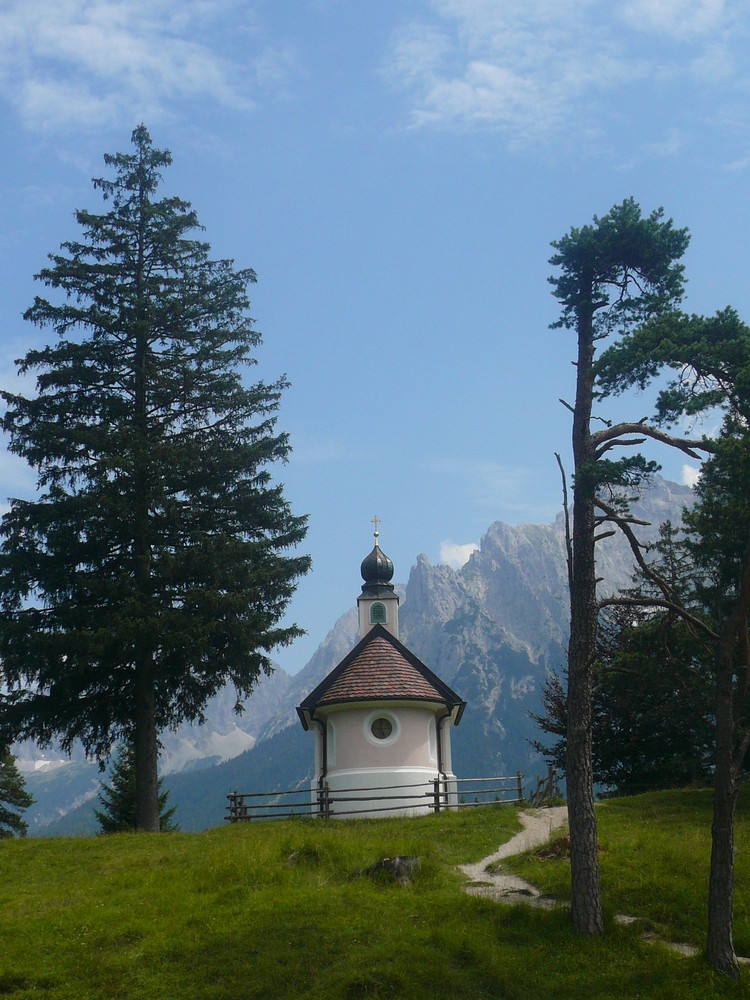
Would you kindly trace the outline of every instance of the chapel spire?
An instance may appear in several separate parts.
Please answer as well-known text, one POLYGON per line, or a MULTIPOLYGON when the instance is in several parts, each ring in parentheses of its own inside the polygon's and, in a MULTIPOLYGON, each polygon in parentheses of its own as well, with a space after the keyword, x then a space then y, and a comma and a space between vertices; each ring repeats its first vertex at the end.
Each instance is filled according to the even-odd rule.
POLYGON ((374 547, 361 563, 361 575, 364 582, 361 593, 357 600, 359 620, 359 633, 361 639, 375 624, 381 624, 398 639, 398 613, 399 599, 391 582, 394 574, 394 567, 392 562, 379 546, 379 534, 378 527, 380 520, 376 515, 372 520, 375 526, 374 537, 374 547))

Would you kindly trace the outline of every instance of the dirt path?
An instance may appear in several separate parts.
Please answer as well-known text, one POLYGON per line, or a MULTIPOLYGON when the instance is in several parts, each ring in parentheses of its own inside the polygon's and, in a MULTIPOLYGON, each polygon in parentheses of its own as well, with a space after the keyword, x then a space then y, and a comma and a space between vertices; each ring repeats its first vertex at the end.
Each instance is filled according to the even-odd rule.
POLYGON ((523 901, 540 907, 549 908, 560 904, 540 894, 539 890, 516 875, 503 872, 487 872, 487 867, 508 857, 522 853, 551 839, 553 833, 567 823, 567 806, 560 806, 519 813, 519 817, 524 828, 509 841, 501 846, 492 854, 473 864, 461 865, 460 870, 471 880, 465 889, 469 894, 488 897, 503 902, 523 901))
MULTIPOLYGON (((501 871, 487 872, 487 867, 508 857, 525 852, 550 840, 554 832, 567 825, 567 806, 560 806, 519 813, 519 819, 525 828, 491 854, 476 863, 458 866, 469 879, 466 890, 470 895, 482 896, 506 903, 522 902, 546 909, 568 905, 552 898, 543 896, 537 888, 515 875, 501 871)), ((651 933, 643 933, 642 938, 651 943, 660 943, 675 952, 687 957, 699 954, 700 949, 691 944, 666 941, 651 933)), ((636 917, 619 914, 615 916, 616 923, 627 924, 638 922, 636 917)), ((750 958, 738 957, 738 962, 750 967, 750 958)))

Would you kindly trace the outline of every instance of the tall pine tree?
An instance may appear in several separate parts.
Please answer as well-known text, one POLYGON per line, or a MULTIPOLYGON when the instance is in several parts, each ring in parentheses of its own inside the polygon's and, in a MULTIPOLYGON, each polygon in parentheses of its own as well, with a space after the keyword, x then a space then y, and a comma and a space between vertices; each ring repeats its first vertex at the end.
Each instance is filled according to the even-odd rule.
POLYGON ((16 835, 25 836, 28 826, 20 814, 31 806, 34 800, 26 790, 23 777, 18 770, 15 757, 7 749, 0 746, 0 839, 5 839, 16 835))
POLYGON ((631 197, 591 224, 572 230, 552 245, 556 252, 549 261, 560 271, 549 279, 562 308, 560 318, 551 326, 575 331, 577 342, 575 403, 564 403, 572 413, 572 444, 574 468, 572 526, 568 523, 568 563, 571 619, 568 655, 567 734, 567 785, 571 848, 571 918, 576 931, 594 935, 604 931, 594 806, 592 760, 592 705, 598 614, 595 550, 598 540, 629 525, 627 493, 638 487, 655 467, 637 453, 613 459, 624 448, 639 446, 649 436, 693 454, 699 443, 672 437, 642 421, 615 423, 606 420, 599 430, 593 430, 595 400, 600 399, 596 354, 600 343, 610 336, 621 336, 653 317, 674 311, 682 296, 683 268, 679 262, 688 244, 688 230, 675 229, 660 209, 645 217, 631 197))
MULTIPOLYGON (((135 755, 133 744, 128 741, 121 745, 114 759, 109 777, 109 784, 103 784, 98 797, 103 808, 94 810, 101 831, 105 834, 134 831, 136 827, 136 788, 135 755)), ((167 807, 169 792, 160 788, 164 779, 159 779, 159 809, 160 832, 172 832, 179 828, 173 821, 176 807, 167 807)))
POLYGON ((177 197, 156 198, 162 170, 172 162, 169 152, 155 149, 143 124, 132 132, 133 152, 104 156, 113 176, 93 182, 110 208, 102 214, 78 210, 81 239, 64 243, 37 278, 60 296, 36 299, 24 318, 57 334, 57 343, 29 352, 19 363, 20 373, 36 372, 36 397, 2 393, 8 407, 2 422, 12 450, 38 471, 38 496, 33 500, 14 499, 0 527, 0 659, 8 688, 2 720, 13 733, 45 742, 59 735, 65 748, 78 738, 89 753, 105 760, 114 741, 133 733, 137 780, 137 829, 158 831, 157 733, 163 728, 199 718, 207 699, 229 681, 243 698, 263 671, 270 672, 270 650, 291 641, 301 630, 279 624, 300 576, 309 569, 309 558, 292 552, 306 534, 306 518, 294 516, 269 467, 289 456, 289 439, 274 426, 285 381, 245 383, 260 337, 248 315, 247 285, 256 280, 252 270, 236 270, 231 260, 211 260, 208 245, 194 238, 199 222, 190 204, 177 197))
MULTIPOLYGON (((668 425, 706 414, 715 422, 717 409, 723 412, 722 428, 705 446, 709 453, 696 489, 697 503, 685 516, 690 551, 698 569, 696 593, 710 615, 702 630, 712 648, 715 679, 715 738, 714 809, 708 897, 707 956, 714 968, 736 978, 741 974, 733 942, 734 818, 738 790, 750 748, 748 705, 750 698, 750 328, 730 307, 708 317, 677 313, 652 321, 608 349, 600 359, 598 374, 603 393, 617 393, 634 386, 645 387, 655 376, 671 370, 673 377, 658 393, 655 418, 668 425)), ((668 585, 663 585, 665 604, 677 603, 668 585)))

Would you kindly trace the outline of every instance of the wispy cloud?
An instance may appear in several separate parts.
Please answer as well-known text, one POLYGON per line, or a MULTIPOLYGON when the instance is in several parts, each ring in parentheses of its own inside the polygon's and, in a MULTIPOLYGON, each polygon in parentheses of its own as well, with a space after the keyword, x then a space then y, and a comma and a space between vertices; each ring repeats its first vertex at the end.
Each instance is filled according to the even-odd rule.
POLYGON ((288 66, 289 57, 259 45, 247 47, 256 54, 238 64, 211 46, 212 33, 234 25, 234 31, 249 30, 244 6, 233 0, 125 0, 7 0, 0 9, 0 95, 16 109, 27 127, 52 131, 70 127, 98 127, 124 121, 131 123, 138 116, 154 121, 164 117, 169 107, 183 100, 205 99, 236 110, 252 109, 257 87, 278 82, 288 66))
POLYGON ((445 564, 456 570, 461 568, 469 559, 472 553, 479 549, 479 545, 473 542, 461 544, 462 543, 455 543, 448 539, 441 542, 439 559, 441 563, 445 564))
POLYGON ((692 488, 696 486, 701 476, 701 469, 687 464, 683 464, 681 472, 681 480, 683 484, 692 488))
MULTIPOLYGON (((628 0, 621 6, 597 0, 431 0, 426 14, 403 25, 394 36, 386 73, 409 94, 412 126, 470 127, 491 126, 502 132, 511 146, 559 139, 571 130, 576 138, 605 128, 612 94, 631 95, 634 85, 647 80, 652 88, 661 81, 690 80, 691 86, 724 84, 736 78, 734 53, 741 53, 745 44, 748 15, 740 0, 628 0)), ((681 147, 674 134, 654 154, 678 153, 681 147)))
POLYGON ((636 30, 647 33, 655 33, 677 39, 695 38, 711 33, 720 28, 727 13, 725 0, 627 0, 620 7, 620 14, 623 20, 636 30))
POLYGON ((515 521, 519 519, 532 521, 556 515, 557 508, 548 504, 541 505, 534 499, 535 473, 527 468, 506 465, 498 462, 457 457, 448 457, 427 463, 430 469, 451 478, 454 484, 457 480, 462 484, 472 503, 482 510, 484 517, 487 511, 494 518, 515 521))

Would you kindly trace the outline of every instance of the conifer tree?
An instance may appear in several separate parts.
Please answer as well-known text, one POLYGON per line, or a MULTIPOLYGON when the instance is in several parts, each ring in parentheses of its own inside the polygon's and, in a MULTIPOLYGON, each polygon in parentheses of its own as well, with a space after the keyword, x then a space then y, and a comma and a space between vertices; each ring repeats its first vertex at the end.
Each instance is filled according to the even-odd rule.
MULTIPOLYGON (((684 610, 691 612, 689 621, 673 610, 662 607, 661 593, 642 571, 635 574, 633 586, 612 600, 612 605, 601 610, 597 635, 597 658, 592 699, 592 759, 594 780, 623 795, 684 785, 708 780, 712 774, 715 719, 711 650, 702 633, 696 634, 696 622, 709 623, 712 617, 695 593, 697 576, 684 534, 667 522, 660 527, 660 540, 649 547, 649 570, 668 582, 684 610)), ((552 672, 542 688, 543 715, 531 715, 552 742, 537 739, 531 743, 552 764, 565 773, 567 718, 565 678, 552 672)))
MULTIPOLYGON (((689 316, 681 312, 655 319, 606 350, 598 365, 599 384, 604 393, 619 393, 633 386, 644 387, 659 374, 671 371, 674 377, 658 393, 655 420, 667 426, 707 413, 714 420, 718 409, 724 413, 719 433, 704 445, 709 453, 696 488, 697 504, 684 515, 690 552, 698 570, 696 593, 710 615, 705 622, 693 621, 712 648, 715 716, 714 809, 708 899, 707 957, 714 968, 736 979, 741 974, 733 941, 734 817, 738 790, 750 748, 748 705, 750 701, 750 329, 730 307, 711 317, 689 316)), ((667 581, 661 581, 665 604, 685 614, 667 581)))
MULTIPOLYGON (((113 833, 134 831, 136 827, 136 782, 134 749, 130 741, 122 744, 114 759, 109 777, 110 784, 103 783, 99 798, 103 808, 94 810, 102 832, 106 834, 113 833)), ((159 812, 160 832, 171 832, 179 829, 173 821, 175 807, 167 808, 168 791, 162 789, 163 779, 159 779, 159 812)))
POLYGON ((309 569, 309 558, 293 553, 306 534, 306 518, 294 516, 269 467, 288 458, 289 438, 275 429, 277 410, 287 380, 246 382, 260 338, 248 314, 247 288, 255 273, 209 257, 209 246, 194 237, 199 224, 190 204, 174 196, 156 198, 162 172, 172 161, 168 151, 155 149, 143 124, 132 132, 133 151, 103 157, 113 176, 92 182, 107 204, 103 214, 77 211, 81 240, 65 242, 37 277, 56 295, 36 298, 24 318, 56 334, 56 343, 30 351, 19 362, 20 373, 36 373, 36 396, 2 393, 8 407, 2 421, 11 451, 25 458, 37 471, 38 491, 34 500, 13 499, 0 527, 0 658, 8 691, 0 721, 10 732, 46 743, 58 735, 66 749, 78 738, 88 753, 104 761, 115 741, 134 735, 138 830, 158 831, 157 733, 164 728, 200 718, 207 699, 229 681, 242 699, 263 671, 271 671, 269 652, 299 635, 297 626, 279 624, 299 577, 309 569))
POLYGON ((34 800, 30 794, 26 791, 23 777, 18 770, 15 757, 7 749, 0 747, 0 839, 5 839, 14 835, 25 836, 28 826, 19 813, 32 806, 34 800))
POLYGON ((551 246, 556 250, 549 262, 560 270, 549 279, 562 308, 560 318, 551 326, 575 331, 577 341, 575 402, 563 404, 572 412, 572 443, 574 470, 572 517, 568 521, 568 564, 571 618, 568 658, 567 731, 567 785, 571 848, 571 916, 575 930, 585 934, 601 934, 604 928, 594 806, 591 739, 593 688, 598 614, 595 550, 598 539, 628 526, 627 493, 637 488, 657 467, 637 453, 611 458, 651 437, 669 443, 696 457, 694 449, 702 443, 672 437, 641 420, 613 424, 593 412, 598 397, 596 354, 600 342, 611 336, 623 335, 651 318, 676 310, 683 291, 683 267, 679 262, 688 244, 688 230, 674 228, 660 208, 645 218, 631 197, 591 224, 572 230, 551 246), (605 425, 594 431, 591 424, 599 417, 605 425))

